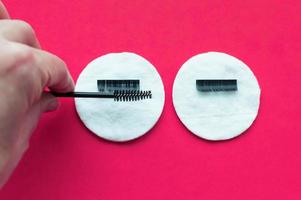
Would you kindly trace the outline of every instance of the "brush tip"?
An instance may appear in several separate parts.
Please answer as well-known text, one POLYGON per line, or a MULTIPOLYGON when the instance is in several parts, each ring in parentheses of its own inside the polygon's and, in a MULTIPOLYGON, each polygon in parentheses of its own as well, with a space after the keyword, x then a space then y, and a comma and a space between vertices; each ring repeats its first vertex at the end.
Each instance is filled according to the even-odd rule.
POLYGON ((147 91, 133 90, 118 90, 114 91, 114 100, 117 101, 137 101, 145 99, 150 99, 152 98, 152 94, 151 91, 147 91))

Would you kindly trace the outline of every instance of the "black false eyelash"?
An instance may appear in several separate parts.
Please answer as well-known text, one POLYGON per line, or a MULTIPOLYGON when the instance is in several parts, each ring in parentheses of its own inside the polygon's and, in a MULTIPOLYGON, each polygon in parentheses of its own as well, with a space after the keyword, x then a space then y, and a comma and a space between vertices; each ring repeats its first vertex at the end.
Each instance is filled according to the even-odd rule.
POLYGON ((205 92, 210 92, 227 91, 235 91, 238 89, 237 86, 237 80, 235 79, 207 79, 203 80, 196 80, 196 86, 198 91, 205 92))
POLYGON ((106 93, 118 90, 118 91, 127 90, 132 90, 136 91, 140 90, 140 80, 129 79, 127 80, 97 80, 97 83, 98 91, 106 93))

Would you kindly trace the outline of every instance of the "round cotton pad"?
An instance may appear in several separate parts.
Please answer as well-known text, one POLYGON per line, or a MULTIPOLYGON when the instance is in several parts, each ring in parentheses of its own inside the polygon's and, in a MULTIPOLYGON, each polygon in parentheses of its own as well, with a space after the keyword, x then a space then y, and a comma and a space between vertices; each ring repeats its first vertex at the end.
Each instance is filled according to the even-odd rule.
POLYGON ((257 115, 260 101, 260 89, 255 76, 246 64, 234 57, 223 53, 213 52, 196 55, 188 60, 180 69, 175 79, 173 87, 173 103, 177 114, 181 121, 191 132, 200 137, 210 140, 225 140, 235 137, 239 135, 251 126, 257 115), (196 89, 196 79, 237 79, 237 91, 223 91, 201 92, 196 89))
POLYGON ((118 102, 111 99, 89 98, 76 98, 75 103, 78 114, 85 126, 97 135, 105 139, 113 141, 127 141, 132 140, 141 136, 150 130, 155 124, 159 118, 162 112, 164 103, 164 89, 162 81, 158 73, 152 64, 142 57, 133 53, 111 53, 98 58, 91 62, 81 73, 76 84, 75 91, 96 92, 98 91, 97 84, 97 80, 104 80, 131 79, 140 80, 140 90, 150 90, 152 93, 152 98, 139 101, 134 101, 118 102))

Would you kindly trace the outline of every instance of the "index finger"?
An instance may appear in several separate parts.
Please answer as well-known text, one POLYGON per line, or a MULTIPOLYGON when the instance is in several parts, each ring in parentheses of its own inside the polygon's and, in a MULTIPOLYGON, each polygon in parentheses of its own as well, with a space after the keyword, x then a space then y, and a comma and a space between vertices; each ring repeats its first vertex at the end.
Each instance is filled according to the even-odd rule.
POLYGON ((5 6, 4 5, 1 0, 0 1, 0 19, 9 19, 10 17, 5 6))
POLYGON ((48 87, 50 90, 58 92, 70 92, 74 90, 74 83, 65 63, 61 59, 54 55, 42 50, 39 50, 35 49, 37 56, 36 58, 37 66, 40 70, 41 74, 41 83, 43 87, 48 87))

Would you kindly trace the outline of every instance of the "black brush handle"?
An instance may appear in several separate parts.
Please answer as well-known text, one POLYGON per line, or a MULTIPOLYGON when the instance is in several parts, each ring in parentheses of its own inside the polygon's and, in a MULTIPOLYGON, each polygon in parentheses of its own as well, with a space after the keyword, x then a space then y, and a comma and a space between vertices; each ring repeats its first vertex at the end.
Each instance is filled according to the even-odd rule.
POLYGON ((53 92, 47 92, 55 96, 56 97, 71 97, 88 98, 113 98, 116 97, 112 94, 105 94, 98 92, 69 92, 65 93, 53 92))

